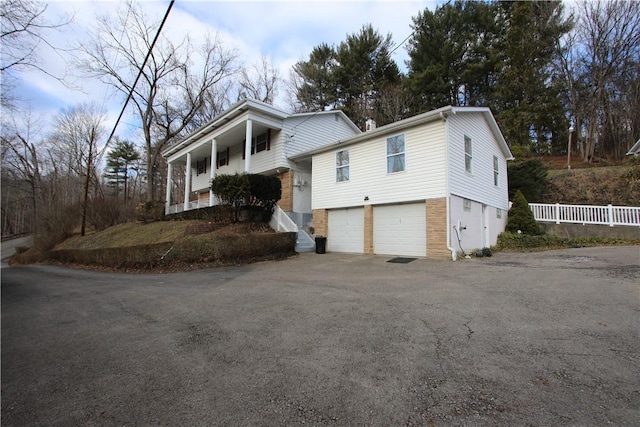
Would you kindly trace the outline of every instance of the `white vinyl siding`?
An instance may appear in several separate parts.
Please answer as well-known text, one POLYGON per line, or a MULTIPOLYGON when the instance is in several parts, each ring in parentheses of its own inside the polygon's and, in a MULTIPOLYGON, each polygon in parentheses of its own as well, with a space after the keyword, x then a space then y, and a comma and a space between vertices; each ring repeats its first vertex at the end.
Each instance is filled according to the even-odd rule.
POLYGON ((483 204, 478 202, 470 201, 471 205, 470 211, 466 211, 463 206, 467 199, 454 196, 450 198, 451 225, 457 229, 452 231, 450 238, 450 246, 459 249, 459 244, 468 253, 473 250, 480 249, 486 246, 491 246, 497 244, 497 237, 504 229, 506 225, 507 215, 503 214, 501 218, 494 214, 495 207, 487 206, 483 208, 483 204), (488 241, 484 240, 488 237, 488 241))
POLYGON ((349 208, 333 210, 329 210, 328 217, 327 250, 333 252, 364 253, 364 210, 361 206, 356 208, 349 208))
POLYGON ((460 113, 448 117, 447 122, 449 143, 449 188, 451 194, 506 210, 508 209, 507 177, 506 170, 506 159, 483 115, 478 113, 460 113), (471 137, 473 148, 473 174, 466 173, 465 150, 462 146, 465 136, 471 137), (498 186, 494 185, 494 155, 497 159, 498 170, 503 172, 498 174, 498 186))
POLYGON ((287 158, 337 141, 346 139, 360 133, 359 131, 346 121, 342 115, 336 112, 321 112, 319 113, 314 113, 295 115, 289 117, 284 120, 283 137, 285 156, 287 158))
POLYGON ((446 196, 446 153, 444 123, 439 120, 430 123, 403 130, 405 141, 406 162, 407 168, 403 173, 387 174, 386 138, 396 135, 382 133, 358 143, 348 146, 350 158, 349 167, 349 186, 335 182, 335 150, 313 155, 312 195, 313 209, 327 209, 362 205, 366 196, 373 205, 388 204, 446 196))
POLYGON ((426 256, 426 203, 422 203, 375 206, 373 216, 374 220, 373 231, 374 253, 387 255, 426 256))

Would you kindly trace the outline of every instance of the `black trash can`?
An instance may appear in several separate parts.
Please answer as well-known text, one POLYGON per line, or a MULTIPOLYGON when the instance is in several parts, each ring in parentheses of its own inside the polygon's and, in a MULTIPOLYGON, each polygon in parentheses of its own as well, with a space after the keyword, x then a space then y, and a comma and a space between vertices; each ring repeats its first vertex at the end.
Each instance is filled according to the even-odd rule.
POLYGON ((326 242, 327 238, 325 237, 317 236, 319 237, 315 237, 316 250, 316 254, 325 254, 326 252, 326 242))

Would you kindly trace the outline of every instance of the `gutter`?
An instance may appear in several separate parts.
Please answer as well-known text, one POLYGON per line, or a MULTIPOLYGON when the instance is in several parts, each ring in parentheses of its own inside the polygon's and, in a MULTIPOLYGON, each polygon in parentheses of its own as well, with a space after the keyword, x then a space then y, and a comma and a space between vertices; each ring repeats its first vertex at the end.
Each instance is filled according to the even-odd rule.
POLYGON ((446 151, 445 155, 446 167, 446 199, 445 197, 446 205, 446 247, 451 253, 451 257, 452 261, 457 261, 457 252, 451 245, 451 223, 450 200, 450 185, 449 172, 450 168, 449 159, 449 124, 446 116, 444 112, 440 112, 440 118, 444 121, 445 131, 445 142, 446 151))

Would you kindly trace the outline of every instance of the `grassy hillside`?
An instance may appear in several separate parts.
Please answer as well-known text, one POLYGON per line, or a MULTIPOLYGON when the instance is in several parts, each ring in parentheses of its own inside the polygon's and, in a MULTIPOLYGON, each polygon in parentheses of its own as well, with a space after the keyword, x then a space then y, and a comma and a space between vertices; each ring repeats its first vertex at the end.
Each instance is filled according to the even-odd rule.
POLYGON ((563 165, 561 159, 555 159, 547 160, 546 158, 542 160, 550 167, 547 186, 543 194, 543 203, 552 203, 603 205, 611 204, 625 206, 640 206, 640 164, 627 161, 625 164, 604 166, 599 165, 573 164, 570 172, 566 167, 566 157, 563 165))
POLYGON ((117 225, 95 233, 84 236, 75 236, 58 245, 55 249, 92 249, 125 247, 143 245, 148 245, 167 242, 172 242, 184 236, 187 228, 199 221, 163 221, 146 224, 136 223, 128 223, 117 225))

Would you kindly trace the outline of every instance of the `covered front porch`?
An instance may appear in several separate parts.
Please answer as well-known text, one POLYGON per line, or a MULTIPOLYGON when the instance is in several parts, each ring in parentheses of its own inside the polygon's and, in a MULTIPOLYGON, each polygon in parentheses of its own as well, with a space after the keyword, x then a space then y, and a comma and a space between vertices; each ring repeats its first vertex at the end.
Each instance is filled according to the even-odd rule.
POLYGON ((168 167, 165 213, 169 214, 212 206, 219 203, 210 188, 210 180, 219 174, 252 173, 276 173, 278 161, 278 150, 272 149, 272 142, 281 130, 281 124, 273 120, 247 118, 240 121, 229 123, 170 155, 167 159, 168 167), (180 200, 173 200, 174 180, 174 171, 181 165, 184 169, 184 197, 180 200))

